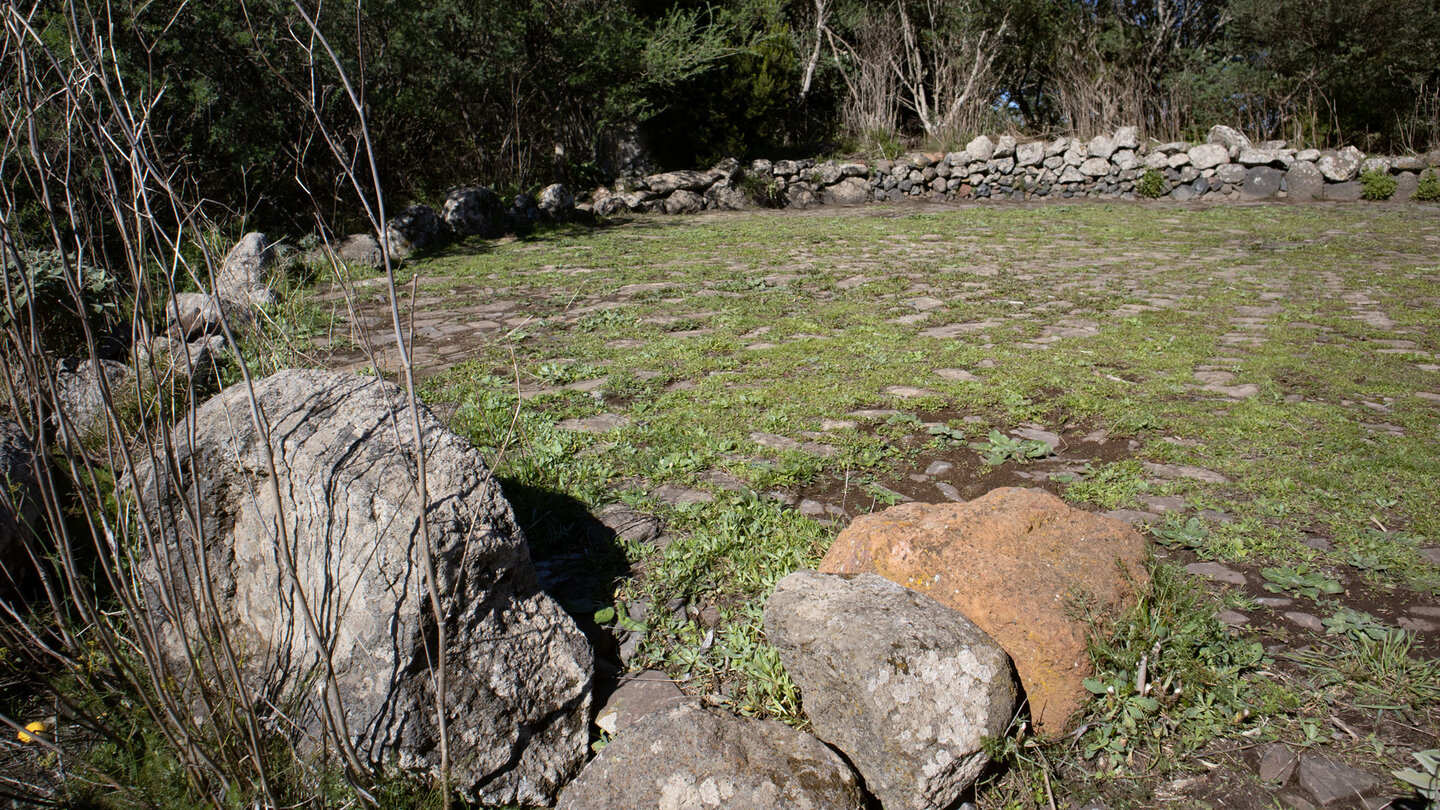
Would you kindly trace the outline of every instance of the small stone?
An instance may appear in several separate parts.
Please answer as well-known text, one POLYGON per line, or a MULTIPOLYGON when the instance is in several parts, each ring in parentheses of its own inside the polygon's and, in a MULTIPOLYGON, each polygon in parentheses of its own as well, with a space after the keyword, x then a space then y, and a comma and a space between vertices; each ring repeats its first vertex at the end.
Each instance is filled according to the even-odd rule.
POLYGON ((945 482, 937 482, 935 485, 936 489, 940 491, 942 495, 951 501, 963 504, 964 500, 959 491, 953 486, 945 482))
POLYGON ((1036 428, 1022 428, 1011 431, 1013 434, 1022 438, 1030 440, 1043 442, 1049 446, 1052 452, 1057 452, 1062 442, 1061 437, 1056 433, 1036 428))
POLYGON ((1291 793, 1284 793, 1279 796, 1279 800, 1282 805, 1289 810, 1315 810, 1315 805, 1297 794, 1291 793))
POLYGON ((651 492, 651 496, 662 502, 675 506, 712 502, 716 499, 711 493, 670 484, 666 484, 651 492))
POLYGON ((563 420, 556 425, 563 430, 591 433, 604 433, 627 425, 630 421, 628 417, 621 415, 607 413, 589 417, 563 420))
POLYGON ((804 515, 812 517, 822 517, 825 513, 825 504, 812 499, 803 499, 798 506, 798 510, 804 515))
POLYGON ((1157 522, 1161 520, 1161 515, 1150 512, 1126 509, 1112 510, 1102 513, 1103 515, 1132 525, 1136 525, 1157 522))
POLYGON ((1147 496, 1142 498, 1146 504, 1150 511, 1161 513, 1176 511, 1182 511, 1185 507, 1185 499, 1179 496, 1147 496))
POLYGON ((1244 586, 1247 582, 1245 575, 1218 563, 1210 562, 1202 562, 1186 565, 1186 572, 1209 579, 1239 586, 1244 586))
POLYGON ((1286 607, 1293 604, 1293 600, 1288 598, 1278 597, 1256 597, 1253 601, 1261 606, 1272 608, 1286 607))
POLYGON ((1371 774, 1316 754, 1307 754, 1301 757, 1299 769, 1299 785, 1322 806, 1345 800, 1359 797, 1380 785, 1382 780, 1371 774))
POLYGON ((1409 617, 1400 617, 1397 622, 1400 627, 1404 629, 1419 633, 1427 633, 1440 629, 1440 625, 1433 621, 1409 617))
POLYGON ((935 460, 930 463, 923 473, 928 476, 938 476, 946 474, 955 468, 952 463, 939 460, 935 460))
POLYGON ((937 369, 935 373, 940 377, 947 380, 970 382, 982 382, 982 379, 967 371, 959 369, 947 369, 937 369))
POLYGON ((647 670, 629 674, 621 678, 615 690, 597 713, 595 724, 612 736, 651 712, 677 705, 685 699, 684 694, 671 678, 662 671, 647 670))
POLYGON ((903 398, 918 398, 932 396, 939 396, 939 393, 925 389, 906 386, 892 386, 884 389, 883 393, 903 398))
POLYGON ((1261 751, 1258 768, 1258 773, 1261 780, 1268 782, 1285 783, 1296 768, 1299 758, 1291 749, 1284 745, 1278 744, 1269 744, 1261 751))
POLYGON ((1202 468, 1193 466, 1172 464, 1163 464, 1148 462, 1142 462, 1142 468, 1148 473, 1164 480, 1171 480, 1179 478, 1188 478, 1207 482, 1220 484, 1229 483, 1229 479, 1222 474, 1202 468))
POLYGON ((1312 614, 1296 611, 1289 611, 1283 615, 1292 622, 1301 627, 1319 633, 1324 632, 1325 628, 1321 620, 1312 614))
POLYGON ((1216 614, 1216 618, 1225 624, 1234 627, 1242 626, 1249 623, 1250 619, 1245 614, 1230 610, 1225 610, 1216 614))

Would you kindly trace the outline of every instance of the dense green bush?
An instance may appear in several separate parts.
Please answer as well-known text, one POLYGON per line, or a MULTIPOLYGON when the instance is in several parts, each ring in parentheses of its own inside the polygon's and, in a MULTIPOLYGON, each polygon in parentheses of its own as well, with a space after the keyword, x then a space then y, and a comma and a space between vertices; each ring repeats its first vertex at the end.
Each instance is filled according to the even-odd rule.
POLYGON ((64 357, 87 355, 84 325, 87 321, 96 340, 103 340, 119 313, 118 286, 115 279, 103 269, 52 249, 38 250, 23 249, 16 255, 6 253, 4 267, 4 302, 0 309, 0 327, 16 327, 42 350, 64 357))
POLYGON ((1161 172, 1154 169, 1147 169, 1136 183, 1136 192, 1139 196, 1152 199, 1160 197, 1164 193, 1165 177, 1161 172))
POLYGON ((1395 192, 1398 185, 1397 181, 1382 169, 1372 169, 1362 173, 1360 178, 1362 185, 1362 197, 1367 200, 1382 200, 1389 199, 1395 192))
POLYGON ((1414 200, 1428 202, 1440 202, 1440 173, 1433 169, 1426 171, 1421 175, 1418 186, 1413 196, 1414 200))

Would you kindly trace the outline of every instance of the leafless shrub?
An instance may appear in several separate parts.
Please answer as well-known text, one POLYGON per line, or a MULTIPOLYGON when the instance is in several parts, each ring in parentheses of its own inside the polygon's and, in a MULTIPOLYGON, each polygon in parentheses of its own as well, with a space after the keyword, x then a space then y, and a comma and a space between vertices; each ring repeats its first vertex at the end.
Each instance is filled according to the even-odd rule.
MULTIPOLYGON (((214 606, 216 585, 204 569, 145 588, 138 573, 146 559, 165 559, 160 547, 180 536, 199 537, 201 506, 186 500, 176 459, 201 399, 224 382, 250 386, 257 355, 236 351, 233 371, 172 367, 147 348, 162 334, 162 310, 183 289, 215 290, 221 260, 209 203, 181 170, 159 161, 153 107, 165 88, 163 81, 135 84, 112 48, 109 27, 115 9, 72 2, 0 7, 0 110, 4 141, 0 149, 0 245, 5 269, 0 338, 6 416, 41 451, 31 464, 43 518, 5 560, 0 586, 0 708, 16 707, 45 716, 44 729, 25 730, 34 717, 0 714, 11 730, 0 794, 38 804, 59 800, 66 787, 100 784, 114 803, 145 804, 143 788, 116 776, 148 754, 175 765, 170 777, 195 797, 217 807, 240 802, 276 807, 339 801, 371 803, 387 776, 355 754, 325 665, 318 681, 328 719, 321 759, 303 755, 286 731, 285 706, 253 692, 239 673, 241 657, 223 620, 205 610, 183 661, 165 651, 155 617, 188 605, 214 606), (48 333, 36 294, 35 256, 47 250, 61 264, 62 305, 81 335, 78 352, 66 357, 48 333), (117 360, 131 371, 118 386, 102 373, 95 378, 99 420, 79 425, 61 384, 73 363, 117 360), (148 469, 168 470, 184 531, 178 531, 135 495, 148 469), (83 266, 100 266, 118 282, 110 291, 86 287, 83 266), (110 304, 120 329, 119 352, 96 303, 110 304)), ((386 214, 362 103, 306 6, 294 1, 300 24, 289 28, 290 43, 312 67, 312 86, 298 89, 338 181, 362 201, 368 226, 384 244, 386 214)), ((392 322, 408 398, 417 493, 426 503, 425 466, 402 312, 387 260, 392 322)), ((290 565, 294 607, 317 649, 328 649, 327 627, 306 612, 319 584, 299 581, 290 565)), ((448 780, 444 657, 430 664, 441 732, 441 791, 448 780)), ((227 316, 222 329, 230 346, 248 345, 240 322, 227 316)), ((425 573, 431 609, 440 611, 431 553, 425 573)), ((252 397, 252 418, 261 430, 266 417, 252 397)), ((279 342, 265 348, 273 356, 290 356, 279 342)), ((321 234, 328 206, 316 200, 321 234)), ((289 540, 282 538, 275 551, 283 564, 289 540)), ((273 487, 279 479, 272 457, 268 473, 273 487)))

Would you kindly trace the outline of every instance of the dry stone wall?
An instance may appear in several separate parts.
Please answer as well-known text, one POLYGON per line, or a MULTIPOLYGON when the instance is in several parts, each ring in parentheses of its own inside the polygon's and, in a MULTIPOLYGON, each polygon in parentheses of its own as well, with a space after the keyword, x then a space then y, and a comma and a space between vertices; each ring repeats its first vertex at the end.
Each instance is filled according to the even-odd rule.
MULTIPOLYGON (((635 213, 691 214, 706 210, 737 210, 755 207, 800 208, 920 199, 938 201, 987 200, 1135 199, 1141 197, 1210 202, 1277 199, 1354 201, 1363 198, 1362 174, 1375 171, 1395 181, 1389 200, 1412 200, 1425 172, 1440 173, 1440 150, 1411 156, 1367 156, 1352 146, 1338 150, 1294 149, 1282 141, 1253 142, 1232 127, 1214 126, 1203 143, 1143 141, 1134 126, 1089 139, 1069 137, 1021 142, 1011 135, 975 137, 961 150, 945 153, 914 152, 895 159, 872 161, 756 160, 746 165, 731 157, 706 170, 686 170, 623 178, 610 187, 598 187, 582 202, 559 184, 506 201, 482 185, 450 191, 440 211, 416 204, 387 222, 386 237, 393 259, 452 237, 493 236, 524 230, 540 222, 635 213)), ((369 251, 379 257, 378 242, 369 251)))
POLYGON ((581 209, 607 216, 622 213, 691 213, 705 209, 736 209, 759 204, 795 208, 913 199, 933 200, 1119 198, 1154 196, 1182 201, 1293 199, 1359 200, 1362 194, 1361 173, 1374 169, 1394 177, 1398 186, 1390 199, 1410 199, 1419 183, 1421 172, 1440 166, 1440 150, 1423 156, 1368 157, 1352 146, 1341 150, 1296 150, 1279 141, 1255 143, 1231 127, 1215 126, 1203 144, 1142 142, 1134 126, 1087 140, 1067 137, 1022 143, 1012 136, 976 137, 961 150, 947 153, 912 153, 896 159, 868 163, 806 160, 755 160, 741 171, 733 160, 705 172, 677 172, 632 179, 597 191, 581 209), (1159 184, 1146 196, 1138 186, 1151 169, 1158 174, 1159 184))

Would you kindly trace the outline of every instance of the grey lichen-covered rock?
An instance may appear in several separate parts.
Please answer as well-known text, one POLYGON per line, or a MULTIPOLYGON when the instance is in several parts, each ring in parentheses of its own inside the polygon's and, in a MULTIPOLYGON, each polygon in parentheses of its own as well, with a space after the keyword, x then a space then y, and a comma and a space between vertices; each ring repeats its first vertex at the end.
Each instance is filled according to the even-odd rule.
POLYGON ((227 254, 216 274, 215 293, 223 299, 244 303, 269 304, 276 302, 276 295, 266 282, 266 274, 275 261, 273 247, 264 233, 252 232, 242 237, 227 254))
POLYGON ((1186 152, 1190 165, 1201 170, 1217 167, 1229 161, 1229 154, 1223 144, 1209 143, 1193 147, 1186 152))
POLYGON ((967 144, 964 151, 968 154, 971 160, 978 161, 989 161, 994 155, 995 147, 990 138, 981 134, 967 144))
POLYGON ((691 170, 683 170, 648 176, 644 180, 649 189, 657 194, 665 195, 678 190, 683 190, 695 192, 702 192, 712 183, 719 178, 708 173, 691 170))
POLYGON ((1023 167, 1040 165, 1045 156, 1045 143, 1036 141, 1016 145, 1016 166, 1023 167))
POLYGON ((1102 177, 1109 173, 1111 168, 1111 164, 1107 159, 1099 157, 1092 157, 1085 160, 1078 169, 1081 173, 1089 177, 1102 177))
POLYGON ((345 263, 375 269, 381 269, 384 265, 385 255, 378 240, 373 234, 365 233, 348 235, 335 248, 335 257, 345 263))
POLYGON ((39 530, 42 511, 36 472, 41 458, 36 452, 33 444, 18 424, 9 420, 0 420, 0 477, 0 534, 0 565, 6 568, 12 577, 18 577, 20 571, 29 565, 28 556, 22 549, 39 530))
POLYGON ((386 222, 386 238, 391 259, 402 260, 418 250, 437 243, 445 234, 447 227, 440 215, 428 206, 412 204, 386 222))
POLYGON ((705 191, 704 202, 706 208, 718 210, 743 210, 752 206, 751 201, 744 191, 729 180, 721 179, 705 191))
POLYGON ((691 702, 651 713, 613 739, 561 795, 556 810, 698 810, 702 808, 745 808, 749 810, 859 810, 865 806, 858 779, 841 758, 819 741, 776 721, 746 719, 710 711, 691 702))
POLYGON ((1324 195, 1325 183, 1324 176, 1312 162, 1297 161, 1290 166, 1286 173, 1286 188, 1290 199, 1300 201, 1319 199, 1324 195))
POLYGON ((1267 166, 1258 166, 1248 170, 1241 188, 1241 199, 1256 200, 1270 198, 1279 192, 1285 173, 1278 169, 1267 166))
POLYGON ((555 222, 565 221, 573 214, 575 205, 574 195, 562 184, 555 183, 542 188, 537 198, 537 206, 547 220, 555 222))
POLYGON ((1210 130, 1207 137, 1207 143, 1223 145, 1227 152, 1229 157, 1234 159, 1244 150, 1252 146, 1251 141, 1242 133, 1230 127, 1222 125, 1215 125, 1210 130))
POLYGON ((1109 136, 1097 135, 1088 142, 1087 147, 1087 153, 1093 159, 1098 158, 1107 160, 1114 154, 1117 149, 1115 142, 1109 136))
POLYGON ((474 186, 454 190, 448 193, 439 216, 452 232, 459 236, 471 236, 494 237, 502 235, 508 226, 509 219, 505 204, 498 194, 485 186, 474 186))
POLYGON ((56 425, 62 436, 70 435, 73 427, 73 438, 80 440, 102 433, 109 428, 111 411, 139 401, 135 372, 128 364, 104 359, 87 359, 79 361, 62 361, 56 373, 56 425))
POLYGON ((1133 150, 1138 149, 1140 145, 1139 132, 1137 127, 1131 126, 1125 126, 1117 129, 1112 137, 1112 141, 1118 149, 1128 149, 1133 150))
POLYGON ((222 332, 224 319, 230 317, 232 330, 242 327, 241 319, 248 325, 249 308, 227 307, 219 297, 193 292, 175 293, 174 300, 167 302, 165 309, 167 325, 166 331, 169 336, 186 341, 222 332))
POLYGON ((426 453, 428 500, 418 501, 410 407, 398 387, 381 380, 327 371, 291 369, 254 383, 254 398, 269 430, 256 430, 245 386, 231 387, 206 403, 172 435, 176 464, 140 474, 139 496, 155 526, 166 527, 155 554, 141 561, 146 601, 177 682, 191 682, 183 650, 224 631, 234 649, 243 650, 240 674, 263 705, 284 706, 284 726, 303 752, 320 750, 326 703, 338 709, 359 758, 379 766, 433 771, 439 763, 433 672, 436 633, 425 580, 426 544, 431 546, 446 633, 447 701, 453 779, 461 793, 481 803, 547 804, 581 765, 586 747, 593 659, 588 644, 567 615, 538 588, 524 537, 479 452, 421 406, 418 419, 426 453), (202 606, 190 579, 203 562, 210 573, 214 610, 202 606), (328 699, 320 650, 329 649, 334 675, 328 699), (273 452, 277 477, 271 477, 266 451, 273 452), (422 507, 428 517, 428 538, 421 530, 422 507), (300 594, 316 625, 306 620, 300 594))
POLYGON ((1352 180, 1358 175, 1363 158, 1363 154, 1353 146, 1348 146, 1335 153, 1322 155, 1316 164, 1322 175, 1329 181, 1333 183, 1343 183, 1352 180))
POLYGON ((692 214, 703 210, 705 203, 705 198, 696 192, 682 189, 673 192, 665 199, 664 209, 667 214, 692 214))
POLYGON ((835 184, 824 188, 821 192, 821 198, 824 205, 854 205, 866 202, 869 195, 869 183, 861 177, 848 177, 835 184))
POLYGON ((1247 171, 1244 165, 1229 163, 1216 168, 1216 172, 1215 176, 1220 182, 1233 185, 1244 183, 1247 171))
POLYGON ((803 182, 793 182, 787 186, 785 191, 786 207, 801 209, 813 208, 822 204, 821 199, 811 184, 803 182))
POLYGON ((816 734, 845 753, 887 810, 934 810, 950 806, 976 778, 989 760, 982 750, 982 737, 1002 735, 1011 719, 1017 693, 1007 653, 963 614, 874 574, 849 577, 801 570, 780 581, 764 610, 766 637, 776 646, 787 671, 801 688, 804 707, 816 734))

